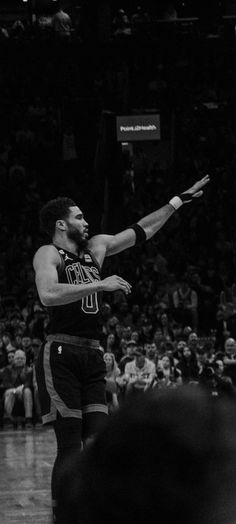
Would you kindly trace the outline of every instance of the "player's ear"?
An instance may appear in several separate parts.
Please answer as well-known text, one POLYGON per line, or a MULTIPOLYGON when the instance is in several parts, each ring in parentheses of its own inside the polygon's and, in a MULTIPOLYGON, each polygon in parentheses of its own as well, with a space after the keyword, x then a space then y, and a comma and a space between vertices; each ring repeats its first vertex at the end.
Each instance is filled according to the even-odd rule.
POLYGON ((56 229, 59 229, 61 231, 65 231, 66 227, 66 224, 64 220, 60 219, 61 220, 57 220, 56 223, 56 229))

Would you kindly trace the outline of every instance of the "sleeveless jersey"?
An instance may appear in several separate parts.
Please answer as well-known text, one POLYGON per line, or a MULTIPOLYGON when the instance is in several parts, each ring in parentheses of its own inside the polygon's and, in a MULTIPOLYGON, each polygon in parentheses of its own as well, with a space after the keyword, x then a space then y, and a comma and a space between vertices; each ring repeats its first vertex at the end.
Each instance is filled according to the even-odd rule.
MULTIPOLYGON (((75 302, 67 304, 48 307, 49 317, 49 324, 47 330, 48 334, 60 333, 65 334, 92 339, 99 339, 101 330, 100 304, 101 298, 101 293, 95 293, 75 302)), ((62 283, 75 285, 92 283, 97 280, 101 280, 101 270, 99 265, 89 250, 85 250, 81 257, 65 250, 55 246, 59 253, 61 258, 61 265, 58 269, 58 282, 62 283)))

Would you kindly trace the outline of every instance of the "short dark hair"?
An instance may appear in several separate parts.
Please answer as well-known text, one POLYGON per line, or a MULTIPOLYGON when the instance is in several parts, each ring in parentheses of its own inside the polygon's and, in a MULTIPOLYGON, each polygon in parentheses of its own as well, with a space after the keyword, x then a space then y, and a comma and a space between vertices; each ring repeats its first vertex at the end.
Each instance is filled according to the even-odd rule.
POLYGON ((73 206, 76 206, 75 202, 71 199, 67 197, 58 197, 51 200, 46 203, 42 208, 40 212, 40 229, 52 238, 55 232, 55 225, 57 220, 62 219, 62 220, 68 217, 70 211, 69 208, 73 206))

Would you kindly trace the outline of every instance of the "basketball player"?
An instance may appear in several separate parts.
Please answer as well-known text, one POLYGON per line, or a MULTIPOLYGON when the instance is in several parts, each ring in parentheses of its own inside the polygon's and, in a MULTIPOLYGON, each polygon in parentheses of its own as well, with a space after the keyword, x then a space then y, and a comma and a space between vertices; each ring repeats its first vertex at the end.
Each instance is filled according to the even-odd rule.
MULTIPOLYGON (((52 243, 39 248, 34 257, 34 265, 37 288, 42 304, 49 309, 50 320, 46 340, 40 351, 36 369, 43 423, 52 423, 56 434, 58 450, 52 476, 52 492, 55 522, 59 523, 60 513, 57 497, 58 490, 63 484, 69 462, 68 458, 71 453, 79 452, 82 442, 86 444, 101 426, 107 413, 104 376, 106 371, 102 353, 99 347, 99 311, 101 292, 121 290, 126 294, 131 293, 131 285, 120 276, 114 275, 102 279, 101 270, 104 259, 151 238, 166 222, 173 213, 183 204, 194 200, 202 195, 204 186, 209 182, 208 174, 192 186, 188 191, 172 198, 168 204, 148 215, 123 231, 115 235, 97 235, 89 239, 88 226, 82 211, 73 200, 66 198, 59 198, 50 201, 42 208, 40 216, 42 229, 51 237, 52 243)), ((60 495, 60 504, 64 503, 60 495)))

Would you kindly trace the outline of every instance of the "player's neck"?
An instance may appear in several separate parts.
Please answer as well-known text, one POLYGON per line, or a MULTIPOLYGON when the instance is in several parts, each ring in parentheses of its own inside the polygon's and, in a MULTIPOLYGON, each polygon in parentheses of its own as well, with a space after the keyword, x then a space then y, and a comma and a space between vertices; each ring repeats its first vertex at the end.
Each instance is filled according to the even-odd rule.
POLYGON ((70 239, 61 237, 62 236, 58 237, 56 234, 55 237, 53 239, 53 244, 54 244, 58 247, 75 255, 79 255, 80 254, 79 249, 77 243, 70 239))

